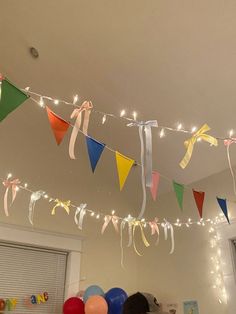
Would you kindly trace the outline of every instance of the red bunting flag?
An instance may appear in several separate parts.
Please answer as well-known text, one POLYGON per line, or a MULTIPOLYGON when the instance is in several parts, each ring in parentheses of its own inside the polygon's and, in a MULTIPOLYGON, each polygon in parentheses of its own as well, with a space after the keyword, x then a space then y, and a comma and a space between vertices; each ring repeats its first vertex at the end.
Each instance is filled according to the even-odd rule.
POLYGON ((47 107, 46 108, 47 112, 49 121, 57 143, 59 145, 62 141, 66 132, 70 125, 67 121, 63 120, 62 118, 57 115, 47 107))
POLYGON ((200 217, 202 218, 203 206, 205 194, 205 192, 199 191, 197 191, 193 190, 193 193, 196 205, 197 206, 200 217))

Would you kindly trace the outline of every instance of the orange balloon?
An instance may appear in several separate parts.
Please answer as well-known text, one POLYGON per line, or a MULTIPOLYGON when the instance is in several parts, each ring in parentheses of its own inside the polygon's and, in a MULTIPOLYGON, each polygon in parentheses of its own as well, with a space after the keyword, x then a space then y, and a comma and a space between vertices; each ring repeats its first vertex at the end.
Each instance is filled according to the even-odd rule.
POLYGON ((103 297, 99 296, 90 296, 85 304, 85 314, 107 314, 108 312, 108 306, 106 301, 103 297))

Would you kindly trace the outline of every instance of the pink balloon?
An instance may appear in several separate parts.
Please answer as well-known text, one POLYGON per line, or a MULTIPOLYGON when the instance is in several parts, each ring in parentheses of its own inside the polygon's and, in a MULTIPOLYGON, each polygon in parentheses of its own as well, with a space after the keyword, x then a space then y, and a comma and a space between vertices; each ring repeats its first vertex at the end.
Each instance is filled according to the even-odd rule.
POLYGON ((99 296, 90 296, 85 304, 85 314, 107 314, 108 312, 108 306, 106 301, 103 297, 99 296))
POLYGON ((63 313, 66 314, 84 314, 84 304, 82 300, 78 298, 74 297, 72 297, 65 301, 63 308, 63 313))

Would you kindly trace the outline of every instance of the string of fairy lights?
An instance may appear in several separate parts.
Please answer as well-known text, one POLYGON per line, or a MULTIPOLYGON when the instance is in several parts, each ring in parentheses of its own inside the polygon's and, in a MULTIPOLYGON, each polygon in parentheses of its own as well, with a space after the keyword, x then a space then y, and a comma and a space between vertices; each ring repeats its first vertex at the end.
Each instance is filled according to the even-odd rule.
POLYGON ((218 300, 220 304, 225 303, 223 304, 227 304, 228 298, 225 285, 224 282, 224 278, 222 270, 222 253, 220 248, 219 243, 220 238, 216 228, 215 229, 212 225, 209 229, 209 234, 211 235, 210 242, 211 249, 212 251, 210 261, 210 275, 212 276, 213 284, 212 288, 215 289, 218 296, 218 300))
MULTIPOLYGON (((41 107, 45 107, 45 101, 49 101, 56 106, 62 104, 72 106, 79 108, 77 104, 79 100, 78 94, 75 95, 72 102, 63 100, 58 98, 54 98, 50 96, 44 95, 37 92, 32 91, 29 86, 21 90, 30 95, 33 100, 41 107), (33 96, 37 96, 36 100, 33 96)), ((138 115, 136 111, 133 111, 131 114, 132 118, 127 116, 127 111, 124 109, 121 110, 119 116, 112 113, 107 113, 93 108, 91 112, 98 114, 102 116, 102 124, 105 124, 108 118, 118 119, 122 120, 126 122, 132 122, 137 121, 137 117, 138 115)), ((197 131, 197 126, 193 126, 189 129, 184 128, 182 123, 178 122, 175 127, 166 126, 160 125, 154 126, 152 127, 160 129, 159 136, 160 138, 164 138, 167 134, 167 131, 181 133, 185 133, 190 135, 197 131)), ((223 141, 227 139, 234 139, 233 136, 235 133, 234 129, 230 129, 227 136, 215 136, 216 139, 223 141)), ((201 141, 200 137, 197 141, 201 141)))
MULTIPOLYGON (((219 215, 212 219, 209 218, 207 219, 202 218, 198 220, 193 220, 189 218, 185 220, 180 220, 178 217, 175 221, 171 221, 168 219, 164 218, 163 221, 156 221, 156 224, 164 228, 166 223, 167 222, 174 226, 178 228, 183 227, 189 228, 193 225, 197 225, 203 227, 207 225, 212 225, 210 226, 216 225, 225 221, 223 213, 220 213, 219 215)), ((86 207, 85 212, 91 217, 95 218, 96 220, 105 219, 105 217, 110 216, 115 218, 116 222, 123 221, 127 218, 132 218, 136 221, 138 219, 129 214, 127 217, 116 216, 116 212, 113 208, 109 214, 99 211, 90 209, 86 207)), ((31 194, 35 192, 34 190, 30 189, 28 183, 24 183, 16 186, 16 191, 23 190, 31 194)), ((59 199, 61 200, 65 198, 57 198, 50 196, 45 190, 44 192, 43 198, 50 203, 59 199)), ((143 217, 140 221, 144 228, 145 228, 151 223, 156 219, 151 220, 147 220, 143 217)), ((70 207, 75 209, 79 209, 79 206, 71 202, 70 203, 70 207)), ((10 172, 7 176, 7 180, 10 180, 12 178, 12 174, 10 172)), ((2 182, 6 179, 0 178, 2 182)), ((230 212, 229 215, 230 218, 230 212)))

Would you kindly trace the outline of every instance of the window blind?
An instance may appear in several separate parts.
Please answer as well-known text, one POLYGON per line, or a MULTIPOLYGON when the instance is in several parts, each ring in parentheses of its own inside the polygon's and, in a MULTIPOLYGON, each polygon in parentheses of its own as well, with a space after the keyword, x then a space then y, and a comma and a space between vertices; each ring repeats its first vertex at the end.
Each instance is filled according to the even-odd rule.
POLYGON ((23 246, 0 242, 0 302, 5 302, 5 314, 8 310, 8 306, 12 306, 11 313, 32 314, 61 314, 63 305, 64 297, 65 280, 67 257, 67 253, 35 247, 23 246), (43 296, 44 292, 48 293, 48 300, 45 302, 36 302, 39 304, 32 304, 30 300, 37 301, 39 295, 43 296), (14 310, 12 303, 6 299, 16 299, 17 303, 14 310))

